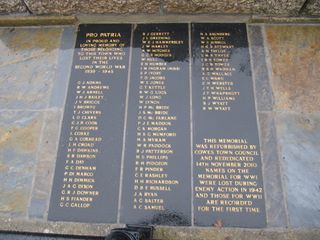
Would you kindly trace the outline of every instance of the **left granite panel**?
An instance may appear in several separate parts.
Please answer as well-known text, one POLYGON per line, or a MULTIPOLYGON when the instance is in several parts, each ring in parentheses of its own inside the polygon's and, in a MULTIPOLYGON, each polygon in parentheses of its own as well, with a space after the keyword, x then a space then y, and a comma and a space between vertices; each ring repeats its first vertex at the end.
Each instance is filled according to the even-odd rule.
MULTIPOLYGON (((54 93, 60 85, 59 96, 63 99, 59 102, 64 102, 66 81, 69 77, 61 78, 59 66, 59 58, 63 57, 68 61, 69 46, 65 44, 62 49, 61 38, 65 32, 72 32, 72 27, 24 27, 20 28, 0 28, 0 49, 1 53, 0 60, 0 179, 0 217, 21 218, 45 218, 50 194, 50 186, 55 162, 56 148, 59 134, 62 104, 51 104, 54 93)), ((72 43, 72 33, 69 39, 72 43)), ((70 44, 71 49, 74 44, 70 44)), ((65 68, 69 67, 65 63, 65 68)))

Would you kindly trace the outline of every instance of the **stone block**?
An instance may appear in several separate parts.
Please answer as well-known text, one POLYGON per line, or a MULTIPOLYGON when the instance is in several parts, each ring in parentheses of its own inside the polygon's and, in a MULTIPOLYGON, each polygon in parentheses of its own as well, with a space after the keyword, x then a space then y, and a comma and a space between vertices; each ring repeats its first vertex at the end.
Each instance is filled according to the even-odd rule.
POLYGON ((277 129, 281 154, 283 174, 285 181, 289 221, 290 225, 294 227, 320 227, 320 173, 320 141, 320 113, 307 114, 287 113, 277 114, 277 129))
POLYGON ((306 0, 267 0, 269 1, 263 0, 254 0, 254 3, 252 7, 252 13, 257 14, 263 15, 284 16, 298 16, 299 12, 305 1, 306 0))
POLYGON ((36 161, 36 156, 38 148, 43 118, 42 113, 30 111, 1 111, 0 114, 0 194, 0 214, 12 216, 25 216, 27 212, 35 167, 36 161))
POLYGON ((262 0, 246 0, 242 1, 238 0, 217 1, 207 0, 193 0, 189 1, 185 0, 164 0, 164 8, 167 13, 186 13, 190 14, 195 13, 243 13, 247 14, 252 13, 258 14, 273 15, 298 15, 299 11, 303 4, 305 0, 292 0, 294 1, 280 0, 279 1, 273 0, 268 1, 262 0))
POLYGON ((309 15, 320 16, 320 1, 318 0, 310 0, 308 4, 306 6, 304 13, 305 15, 309 15))
POLYGON ((267 221, 267 227, 287 227, 287 221, 285 203, 283 191, 283 187, 281 174, 280 169, 280 164, 277 147, 277 141, 275 125, 273 113, 259 113, 260 132, 261 140, 262 161, 265 192, 266 205, 267 221))
POLYGON ((26 6, 25 6, 21 0, 4 0, 0 1, 0 13, 22 13, 27 12, 26 6))
POLYGON ((259 111, 271 111, 273 108, 273 96, 272 91, 269 80, 268 70, 266 62, 266 57, 265 53, 264 42, 262 33, 261 26, 257 26, 251 25, 253 26, 248 26, 248 34, 250 46, 251 54, 251 58, 253 69, 252 68, 255 84, 255 93, 257 109, 259 111))
POLYGON ((320 111, 320 36, 320 26, 290 26, 270 26, 266 27, 267 38, 272 70, 272 84, 275 100, 275 109, 278 110, 302 112, 311 112, 320 111))
POLYGON ((144 0, 113 0, 109 1, 93 0, 60 0, 54 1, 46 0, 42 1, 36 0, 25 0, 31 11, 35 14, 63 14, 61 15, 80 13, 94 14, 111 13, 118 13, 116 14, 125 13, 158 13, 160 9, 160 1, 158 0, 142 1, 144 0))
POLYGON ((251 13, 251 10, 254 0, 249 0, 241 1, 241 5, 238 0, 229 0, 225 1, 219 0, 220 1, 204 0, 193 0, 189 1, 185 0, 164 0, 164 8, 165 12, 170 13, 185 13, 189 14, 196 13, 251 13))

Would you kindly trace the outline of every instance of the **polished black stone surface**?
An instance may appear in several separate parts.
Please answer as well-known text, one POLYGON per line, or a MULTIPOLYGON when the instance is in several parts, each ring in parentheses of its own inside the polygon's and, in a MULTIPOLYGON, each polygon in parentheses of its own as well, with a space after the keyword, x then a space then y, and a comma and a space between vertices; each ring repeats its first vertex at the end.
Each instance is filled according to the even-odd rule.
POLYGON ((120 221, 126 223, 148 223, 168 225, 191 225, 191 167, 190 144, 190 122, 189 77, 188 24, 141 24, 136 27, 134 33, 132 60, 132 67, 129 92, 128 116, 127 125, 122 197, 121 204, 120 221))
POLYGON ((265 227, 265 213, 260 151, 255 108, 248 44, 245 24, 192 24, 192 72, 193 126, 194 198, 194 215, 195 225, 207 226, 214 225, 245 227, 265 227))
POLYGON ((258 134, 246 28, 245 24, 179 23, 181 24, 123 24, 80 25, 74 56, 73 68, 68 91, 49 214, 50 220, 139 224, 150 223, 159 225, 257 227, 265 227, 265 208, 258 134))
POLYGON ((131 32, 131 25, 127 24, 119 25, 80 25, 75 48, 73 63, 63 121, 53 187, 49 212, 48 220, 59 220, 93 222, 104 222, 111 223, 117 221, 118 198, 124 123, 125 107, 129 59, 129 48, 131 32), (112 66, 112 69, 104 68, 106 66, 112 66), (110 35, 117 32, 121 35, 110 35))

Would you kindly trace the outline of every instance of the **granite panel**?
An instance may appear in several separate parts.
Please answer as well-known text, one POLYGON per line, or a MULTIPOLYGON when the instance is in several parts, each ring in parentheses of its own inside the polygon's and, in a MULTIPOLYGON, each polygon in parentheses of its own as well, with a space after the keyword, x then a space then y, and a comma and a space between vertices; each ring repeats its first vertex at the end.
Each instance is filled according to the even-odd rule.
POLYGON ((267 38, 273 76, 271 80, 275 98, 275 109, 279 110, 301 112, 314 112, 320 110, 320 50, 320 26, 298 26, 267 26, 266 29, 267 38))
POLYGON ((277 128, 281 154, 283 174, 285 180, 289 220, 290 225, 296 227, 320 227, 320 205, 319 201, 320 197, 320 162, 319 158, 320 152, 320 113, 307 114, 285 113, 279 113, 277 116, 277 128))
POLYGON ((36 161, 36 156, 42 123, 42 113, 37 112, 19 111, 0 111, 0 183, 0 214, 12 216, 25 216, 29 200, 36 161))
POLYGON ((273 108, 273 95, 269 80, 268 71, 266 62, 266 58, 263 38, 261 26, 255 25, 248 25, 248 35, 250 44, 251 54, 251 59, 253 67, 253 73, 255 84, 255 92, 257 111, 271 111, 273 108))
POLYGON ((281 174, 280 169, 280 165, 278 153, 277 148, 277 141, 275 125, 274 118, 272 113, 259 113, 260 132, 261 142, 263 174, 264 178, 265 195, 266 201, 267 223, 267 227, 283 227, 287 226, 285 203, 283 191, 281 174))

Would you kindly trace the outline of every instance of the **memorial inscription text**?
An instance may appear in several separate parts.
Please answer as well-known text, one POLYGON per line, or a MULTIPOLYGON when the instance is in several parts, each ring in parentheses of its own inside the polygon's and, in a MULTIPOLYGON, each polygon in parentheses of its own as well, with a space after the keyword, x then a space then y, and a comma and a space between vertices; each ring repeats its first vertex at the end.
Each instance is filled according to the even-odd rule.
POLYGON ((265 209, 258 135, 247 37, 245 24, 183 24, 112 24, 80 25, 77 39, 64 116, 49 214, 49 220, 117 223, 148 223, 164 225, 182 225, 211 226, 217 221, 223 222, 224 226, 251 227, 265 227, 265 209))

